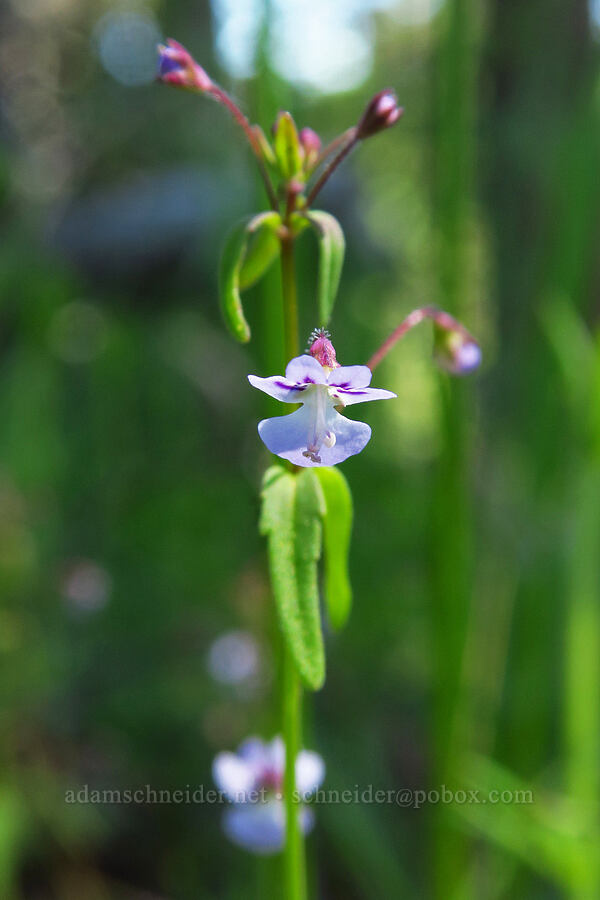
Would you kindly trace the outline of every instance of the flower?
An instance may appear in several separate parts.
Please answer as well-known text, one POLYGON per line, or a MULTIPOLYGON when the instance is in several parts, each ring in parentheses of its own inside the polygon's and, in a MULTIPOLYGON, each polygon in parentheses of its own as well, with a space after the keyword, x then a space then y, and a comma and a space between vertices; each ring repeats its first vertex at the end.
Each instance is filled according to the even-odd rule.
POLYGON ((404 109, 398 105, 396 94, 391 89, 385 89, 376 94, 371 100, 367 106, 357 126, 357 139, 363 139, 369 137, 395 124, 404 113, 404 109))
POLYGON ((289 415, 267 419, 259 422, 258 431, 261 439, 271 452, 301 467, 330 466, 340 463, 350 456, 360 453, 371 437, 371 428, 365 423, 348 419, 340 414, 337 410, 356 403, 397 397, 393 392, 368 387, 373 373, 367 366, 340 366, 335 360, 335 353, 329 339, 318 336, 310 349, 315 355, 303 355, 291 360, 286 369, 285 376, 260 377, 250 374, 247 379, 256 388, 283 402, 302 404, 301 408, 289 415), (324 366, 320 360, 327 360, 330 364, 324 366))
POLYGON ((209 91, 214 84, 206 72, 193 58, 183 45, 172 39, 167 39, 167 45, 158 45, 159 59, 159 69, 158 76, 159 80, 172 85, 202 92, 209 91))
MULTIPOLYGON (((213 763, 213 778, 218 787, 234 805, 224 813, 223 827, 228 839, 253 853, 266 854, 276 852, 282 848, 285 840, 285 810, 282 798, 282 790, 285 765, 285 747, 282 738, 277 735, 269 744, 256 737, 249 738, 241 744, 236 753, 224 752, 218 754, 213 763)), ((295 771, 296 779, 296 790, 300 797, 307 799, 322 783, 325 772, 324 762, 317 753, 304 750, 297 755, 295 771)), ((314 824, 314 817, 311 810, 301 805, 299 813, 299 821, 303 834, 308 833, 314 824)))

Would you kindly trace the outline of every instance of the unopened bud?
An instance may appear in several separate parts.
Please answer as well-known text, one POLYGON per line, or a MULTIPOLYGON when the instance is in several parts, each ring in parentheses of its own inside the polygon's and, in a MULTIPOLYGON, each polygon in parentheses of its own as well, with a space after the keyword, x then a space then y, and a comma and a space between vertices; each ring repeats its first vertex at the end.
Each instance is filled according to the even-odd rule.
POLYGON ((316 164, 321 150, 322 144, 320 137, 313 129, 306 127, 301 130, 299 135, 300 143, 304 156, 304 168, 306 172, 310 172, 316 164))
POLYGON ((269 164, 275 164, 276 158, 272 147, 265 135, 262 129, 259 125, 253 125, 252 130, 263 157, 269 164))
POLYGON ((403 114, 404 109, 398 105, 396 94, 391 89, 385 89, 374 96, 367 106, 357 126, 357 139, 363 139, 369 137, 395 124, 403 114))
POLYGON ((283 178, 288 180, 301 174, 302 166, 302 152, 298 132, 293 118, 289 112, 281 110, 273 126, 274 150, 280 172, 283 178))
POLYGON ((197 64, 191 55, 183 46, 173 39, 167 39, 167 45, 158 45, 159 59, 159 66, 158 79, 165 83, 184 88, 201 92, 208 92, 213 86, 213 82, 201 66, 197 64))
POLYGON ((330 333, 324 329, 315 329, 309 338, 310 344, 308 353, 314 358, 323 366, 331 369, 340 367, 336 357, 336 353, 330 338, 330 333))
POLYGON ((454 375, 467 375, 480 365, 482 355, 480 346, 470 335, 455 329, 447 330, 437 324, 435 328, 434 351, 435 359, 439 366, 454 375))

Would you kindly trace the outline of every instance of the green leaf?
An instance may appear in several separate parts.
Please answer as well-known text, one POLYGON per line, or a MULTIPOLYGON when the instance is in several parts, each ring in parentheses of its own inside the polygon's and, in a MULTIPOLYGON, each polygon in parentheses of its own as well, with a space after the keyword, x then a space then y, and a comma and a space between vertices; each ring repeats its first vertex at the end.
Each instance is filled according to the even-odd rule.
POLYGON ((320 483, 325 503, 325 513, 323 521, 324 531, 325 583, 325 597, 330 623, 334 629, 341 629, 348 619, 352 602, 352 592, 348 570, 348 563, 353 514, 352 495, 346 478, 338 468, 328 467, 320 467, 314 470, 320 483))
POLYGON ((331 214, 321 211, 312 211, 306 215, 317 235, 319 243, 318 297, 319 319, 319 325, 325 327, 328 323, 333 310, 342 270, 345 250, 345 241, 342 229, 338 221, 331 214))
POLYGON ((279 466, 273 466, 264 474, 260 531, 267 536, 270 574, 275 601, 283 634, 303 682, 309 689, 316 690, 322 686, 325 676, 325 660, 319 606, 317 562, 320 556, 322 535, 321 518, 324 513, 323 497, 318 480, 312 470, 306 468, 298 475, 294 475, 279 466))
POLYGON ((274 138, 274 150, 280 172, 284 179, 290 179, 297 175, 302 169, 302 154, 298 134, 294 120, 289 112, 281 112, 277 119, 274 138))
POLYGON ((228 329, 236 340, 246 344, 250 339, 250 329, 244 314, 240 291, 254 283, 265 273, 277 254, 279 247, 275 233, 281 222, 280 216, 274 212, 267 212, 255 216, 238 223, 227 238, 221 257, 219 275, 219 289, 221 309, 228 329))
MULTIPOLYGON (((256 231, 249 241, 246 254, 239 275, 239 287, 242 292, 257 282, 262 277, 279 254, 280 250, 280 244, 276 233, 273 228, 265 224, 256 231)), ((280 218, 278 214, 268 214, 274 216, 279 224, 280 218)))

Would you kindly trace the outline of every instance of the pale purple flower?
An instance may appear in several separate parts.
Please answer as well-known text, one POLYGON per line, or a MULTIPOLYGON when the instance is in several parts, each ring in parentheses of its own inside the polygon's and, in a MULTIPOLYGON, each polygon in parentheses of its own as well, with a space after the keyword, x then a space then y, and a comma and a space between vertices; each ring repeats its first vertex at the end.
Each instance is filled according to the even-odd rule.
POLYGON ((260 422, 258 428, 260 437, 271 452, 301 467, 332 466, 360 452, 371 438, 371 428, 365 423, 348 419, 336 410, 356 403, 397 397, 393 392, 368 387, 373 373, 367 366, 339 366, 332 368, 323 365, 310 355, 304 355, 291 360, 286 369, 285 376, 260 377, 249 374, 248 380, 256 388, 283 402, 302 404, 301 408, 289 415, 267 419, 260 422))
MULTIPOLYGON (((285 765, 285 747, 282 738, 277 736, 269 744, 254 736, 241 743, 237 753, 223 752, 217 755, 213 763, 213 778, 218 787, 234 805, 224 813, 223 828, 228 838, 234 843, 254 853, 267 854, 279 851, 283 846, 285 839, 285 809, 282 797, 283 780, 285 765)), ((325 772, 324 762, 317 753, 304 750, 297 755, 295 773, 297 794, 306 800, 322 783, 325 772)), ((308 833, 314 824, 314 817, 311 810, 304 806, 299 807, 299 821, 303 834, 308 833)))

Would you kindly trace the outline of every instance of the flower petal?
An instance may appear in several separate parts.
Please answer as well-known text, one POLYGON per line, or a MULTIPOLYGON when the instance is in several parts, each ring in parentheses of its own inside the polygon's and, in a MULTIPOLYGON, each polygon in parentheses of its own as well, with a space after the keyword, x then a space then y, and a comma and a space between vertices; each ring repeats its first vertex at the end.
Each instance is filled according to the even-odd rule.
POLYGON ((354 366, 345 366, 334 369, 329 375, 328 384, 332 386, 339 386, 345 388, 364 388, 369 386, 372 376, 372 371, 366 366, 356 365, 354 366))
POLYGON ((282 777, 285 769, 285 745, 281 736, 277 735, 273 739, 268 747, 268 763, 272 772, 282 777))
POLYGON ((327 373, 316 359, 308 355, 302 355, 291 360, 287 365, 285 375, 287 380, 300 384, 323 384, 327 383, 327 373))
POLYGON ((234 843, 254 853, 261 854, 270 854, 279 851, 283 846, 285 834, 285 810, 281 801, 274 800, 264 803, 257 803, 228 809, 224 814, 222 821, 223 828, 228 838, 234 843))
POLYGON ((248 793, 253 790, 256 782, 256 767, 253 762, 249 762, 230 752, 222 752, 217 755, 213 761, 212 772, 213 778, 218 787, 232 802, 244 802, 248 793))
POLYGON ((244 740, 239 746, 237 752, 237 756, 241 758, 247 763, 261 769, 268 764, 268 746, 258 737, 253 736, 244 740))
POLYGON ((303 750, 297 755, 295 772, 296 776, 296 789, 305 799, 319 787, 323 780, 325 775, 325 767, 324 762, 321 756, 315 752, 303 750))
POLYGON ((248 375, 248 380, 252 386, 283 402, 294 403, 302 401, 303 392, 307 389, 308 385, 299 385, 295 382, 281 376, 261 377, 253 375, 248 375))
POLYGON ((314 432, 313 413, 310 407, 304 406, 290 415, 267 419, 260 422, 258 428, 260 437, 271 452, 302 467, 328 466, 340 463, 350 456, 359 453, 369 441, 372 431, 367 424, 348 419, 331 410, 327 422, 329 429, 335 436, 335 444, 331 447, 321 446, 318 452, 321 462, 316 462, 303 454, 307 450, 310 436, 314 432))
POLYGON ((386 390, 373 388, 353 389, 348 390, 337 387, 336 392, 341 399, 344 406, 347 406, 363 402, 394 398, 398 396, 394 393, 386 390))
MULTIPOLYGON (((231 808, 225 812, 222 822, 225 833, 232 842, 256 854, 265 855, 275 853, 283 848, 285 837, 285 808, 281 801, 273 800, 267 802, 231 808)), ((308 834, 314 824, 314 816, 311 809, 302 806, 299 817, 300 825, 303 834, 308 834)))

